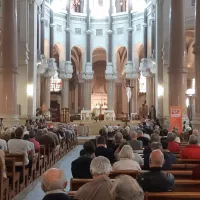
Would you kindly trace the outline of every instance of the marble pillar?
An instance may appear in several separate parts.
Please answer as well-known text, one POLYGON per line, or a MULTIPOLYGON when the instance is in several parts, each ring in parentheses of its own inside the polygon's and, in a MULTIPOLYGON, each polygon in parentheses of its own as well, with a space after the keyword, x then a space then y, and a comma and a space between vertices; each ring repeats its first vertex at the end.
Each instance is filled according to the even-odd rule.
POLYGON ((108 110, 114 110, 115 108, 115 103, 114 105, 115 98, 114 100, 115 92, 115 81, 113 80, 107 80, 107 87, 108 101, 107 100, 108 107, 107 105, 108 110))
POLYGON ((50 83, 51 77, 47 76, 44 75, 44 90, 43 97, 43 101, 42 105, 43 109, 47 110, 50 109, 50 83))
POLYGON ((37 75, 37 67, 36 69, 37 63, 37 7, 36 2, 33 2, 29 4, 29 52, 30 50, 29 57, 28 76, 28 85, 30 88, 30 93, 28 92, 29 95, 27 95, 27 106, 28 106, 27 110, 27 114, 28 118, 31 118, 35 116, 36 114, 36 97, 37 75))
POLYGON ((18 16, 17 16, 19 24, 18 25, 18 68, 18 82, 17 89, 18 87, 17 94, 17 102, 20 108, 20 118, 23 119, 27 119, 28 105, 27 97, 28 99, 27 92, 28 80, 29 60, 29 31, 28 33, 29 25, 29 4, 28 0, 18 0, 17 3, 17 10, 18 16))
POLYGON ((131 92, 132 90, 131 103, 131 113, 138 113, 138 94, 139 86, 138 79, 130 79, 130 86, 132 87, 131 92))
POLYGON ((62 91, 61 96, 62 108, 69 108, 69 79, 62 79, 62 91))
POLYGON ((177 1, 171 0, 170 22, 170 39, 169 60, 169 67, 168 71, 169 75, 169 105, 172 106, 181 106, 183 111, 183 115, 185 113, 186 103, 186 97, 185 92, 186 94, 187 78, 187 70, 184 63, 184 57, 185 41, 184 12, 184 0, 179 0, 177 1))
POLYGON ((38 73, 37 76, 37 84, 36 88, 37 86, 36 91, 36 98, 37 96, 36 101, 36 108, 40 108, 41 106, 41 101, 40 103, 41 97, 41 74, 38 73))
POLYGON ((149 109, 153 104, 154 106, 154 77, 152 76, 147 76, 146 79, 146 103, 149 109))
POLYGON ((156 3, 156 65, 155 82, 155 102, 156 114, 159 119, 163 118, 163 94, 158 90, 164 89, 163 84, 163 6, 164 0, 157 0, 156 3))
POLYGON ((73 112, 78 113, 78 97, 79 93, 78 95, 79 87, 78 89, 79 86, 80 85, 76 84, 75 89, 75 103, 74 101, 75 108, 74 106, 75 111, 73 112))
POLYGON ((84 86, 84 110, 91 110, 91 94, 92 90, 91 86, 92 80, 85 79, 84 86))
POLYGON ((200 31, 200 1, 198 0, 196 0, 196 6, 195 23, 195 42, 194 46, 195 64, 195 112, 192 123, 193 127, 194 128, 200 130, 200 39, 199 35, 200 31))
POLYGON ((17 114, 17 81, 18 65, 17 50, 18 46, 17 39, 17 9, 16 0, 7 0, 5 1, 4 1, 2 25, 2 32, 3 36, 2 45, 2 64, 0 67, 0 89, 1 93, 0 104, 0 118, 3 118, 3 123, 5 128, 6 127, 16 125, 19 123, 18 117, 17 114))

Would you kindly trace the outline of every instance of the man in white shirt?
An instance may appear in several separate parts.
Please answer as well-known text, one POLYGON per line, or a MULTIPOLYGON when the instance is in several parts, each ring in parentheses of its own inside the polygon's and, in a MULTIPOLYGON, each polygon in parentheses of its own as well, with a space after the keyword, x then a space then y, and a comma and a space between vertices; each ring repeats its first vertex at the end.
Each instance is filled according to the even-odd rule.
POLYGON ((7 143, 4 139, 0 139, 0 149, 4 151, 8 150, 7 149, 7 143))
POLYGON ((22 139, 23 135, 23 129, 20 127, 18 127, 15 131, 15 139, 12 139, 8 141, 8 145, 9 153, 16 153, 23 154, 24 152, 25 156, 25 165, 28 165, 29 163, 28 155, 29 151, 31 151, 30 145, 26 141, 22 139))

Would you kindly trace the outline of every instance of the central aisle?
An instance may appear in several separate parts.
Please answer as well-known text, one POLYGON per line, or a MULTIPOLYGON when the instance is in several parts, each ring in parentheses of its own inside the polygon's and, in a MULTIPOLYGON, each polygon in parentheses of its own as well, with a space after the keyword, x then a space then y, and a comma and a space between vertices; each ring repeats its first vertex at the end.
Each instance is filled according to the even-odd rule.
MULTIPOLYGON (((79 157, 80 150, 82 149, 82 145, 78 145, 78 146, 68 153, 57 163, 56 163, 54 167, 64 170, 68 182, 67 191, 70 189, 70 179, 72 178, 71 169, 71 165, 72 161, 79 157)), ((41 185, 40 178, 39 178, 28 187, 21 193, 14 198, 13 200, 42 200, 43 196, 44 198, 44 193, 41 189, 41 185)))

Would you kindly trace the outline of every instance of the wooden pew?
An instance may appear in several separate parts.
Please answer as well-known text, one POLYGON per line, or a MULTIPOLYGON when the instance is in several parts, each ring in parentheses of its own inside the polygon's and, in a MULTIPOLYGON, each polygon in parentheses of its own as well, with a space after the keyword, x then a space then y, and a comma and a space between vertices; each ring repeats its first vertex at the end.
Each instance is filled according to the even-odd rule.
MULTIPOLYGON (((195 200, 200 199, 200 192, 166 192, 162 193, 145 193, 145 200, 195 200)), ((71 193, 70 195, 75 195, 75 193, 71 193)))
MULTIPOLYGON (((144 200, 195 200, 200 199, 200 192, 163 192, 161 193, 145 193, 144 198, 144 200)), ((76 193, 76 191, 71 191, 67 193, 71 198, 75 199, 73 198, 76 193)))
POLYGON ((200 159, 177 159, 177 163, 181 163, 194 164, 200 164, 200 159))
POLYGON ((182 163, 180 164, 172 164, 172 170, 191 170, 197 166, 199 164, 192 164, 182 163))
POLYGON ((8 158, 10 158, 14 157, 15 159, 15 167, 21 167, 22 169, 22 173, 23 181, 24 182, 20 183, 20 191, 21 191, 26 187, 28 186, 28 179, 29 173, 29 169, 26 168, 25 163, 25 155, 23 154, 13 154, 7 153, 4 155, 8 158))
POLYGON ((3 176, 3 172, 4 171, 0 170, 0 199, 3 200, 9 200, 9 180, 7 177, 6 180, 3 176))
MULTIPOLYGON (((175 187, 173 191, 176 192, 185 192, 183 191, 192 192, 196 192, 200 191, 200 180, 175 180, 175 187)), ((73 179, 73 177, 70 181, 70 191, 77 191, 80 187, 89 182, 93 180, 94 179, 73 179)), ((110 179, 113 181, 116 179, 110 179)))
MULTIPOLYGON (((149 172, 147 171, 143 171, 139 172, 141 171, 127 170, 117 170, 115 171, 111 171, 109 175, 110 178, 112 179, 120 175, 125 174, 123 175, 128 175, 134 178, 136 178, 137 175, 142 172, 142 173, 145 172, 149 172)), ((192 173, 192 171, 190 170, 168 170, 170 171, 165 171, 166 173, 170 173, 174 175, 175 179, 191 179, 192 173)))
POLYGON ((175 187, 173 191, 176 192, 199 192, 200 190, 200 180, 175 180, 175 187))
POLYGON ((11 191, 10 189, 9 193, 9 197, 10 199, 12 198, 19 193, 20 175, 20 173, 18 172, 16 172, 15 167, 15 157, 9 157, 11 158, 6 157, 5 160, 6 169, 7 173, 7 177, 9 178, 9 183, 11 191))

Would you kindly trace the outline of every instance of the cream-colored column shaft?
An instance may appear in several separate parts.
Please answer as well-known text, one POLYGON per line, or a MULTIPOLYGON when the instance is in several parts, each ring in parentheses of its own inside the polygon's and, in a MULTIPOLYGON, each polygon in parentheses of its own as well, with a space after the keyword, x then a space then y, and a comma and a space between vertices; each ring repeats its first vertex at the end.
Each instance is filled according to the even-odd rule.
POLYGON ((161 94, 163 86, 163 28, 163 5, 164 1, 162 0, 157 0, 156 5, 156 67, 157 65, 155 76, 155 100, 156 114, 158 118, 163 118, 163 94, 161 94))
POLYGON ((185 104, 186 97, 185 92, 186 94, 187 80, 187 69, 185 68, 184 59, 185 41, 184 12, 184 0, 179 0, 177 1, 171 0, 170 23, 170 46, 169 55, 170 59, 169 64, 169 71, 168 69, 169 75, 169 105, 172 106, 181 106, 183 110, 183 114, 185 113, 186 103, 185 104))
POLYGON ((50 108, 50 83, 51 77, 44 77, 44 87, 43 102, 43 108, 48 109, 50 108))
POLYGON ((29 59, 29 12, 28 7, 29 9, 29 4, 28 0, 18 0, 17 3, 17 16, 19 24, 18 25, 18 30, 19 28, 18 35, 18 68, 19 66, 18 73, 18 84, 17 86, 18 90, 17 101, 20 106, 20 117, 23 118, 27 118, 28 101, 27 92, 28 77, 29 59))
POLYGON ((69 108, 69 79, 63 79, 62 82, 62 97, 61 95, 62 108, 69 108))
POLYGON ((0 89, 1 93, 0 104, 0 117, 4 119, 3 123, 7 126, 11 126, 16 125, 18 124, 17 109, 17 84, 18 62, 18 57, 17 50, 18 46, 17 39, 17 9, 16 0, 6 0, 3 4, 3 12, 2 31, 3 35, 2 46, 2 65, 0 68, 0 89))
POLYGON ((84 83, 84 109, 87 110, 91 110, 91 91, 92 93, 91 88, 91 80, 87 80, 87 78, 84 83))
POLYGON ((37 74, 37 81, 36 96, 36 108, 40 108, 41 106, 40 100, 41 98, 40 99, 41 95, 41 75, 39 74, 37 74))
POLYGON ((79 88, 78 83, 75 88, 75 103, 74 101, 75 105, 75 113, 78 113, 78 90, 79 92, 78 86, 79 88))
POLYGON ((150 107, 150 106, 154 105, 154 78, 152 77, 146 77, 146 103, 148 107, 149 109, 150 107))
POLYGON ((30 50, 29 59, 28 78, 28 84, 31 90, 32 90, 28 96, 28 106, 27 113, 28 117, 34 117, 36 114, 36 96, 37 70, 36 65, 37 67, 37 7, 36 3, 32 2, 34 3, 29 4, 29 52, 30 50))
POLYGON ((130 80, 130 86, 135 88, 130 89, 132 90, 131 107, 131 113, 138 113, 138 88, 139 84, 138 86, 138 80, 136 79, 132 79, 134 80, 130 80))
POLYGON ((108 110, 112 110, 113 109, 114 111, 115 107, 114 99, 115 91, 115 84, 114 80, 107 80, 107 87, 108 101, 108 110))
POLYGON ((198 0, 196 0, 196 6, 195 31, 195 42, 194 46, 195 64, 195 114, 193 118, 193 126, 199 130, 200 130, 200 39, 199 35, 200 31, 200 1, 198 0))

